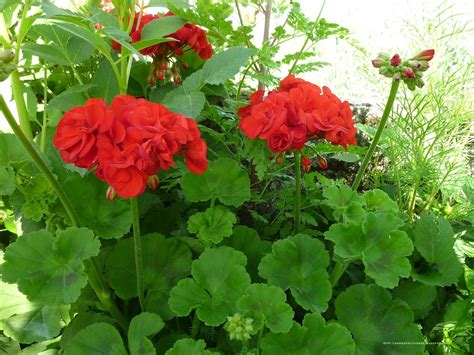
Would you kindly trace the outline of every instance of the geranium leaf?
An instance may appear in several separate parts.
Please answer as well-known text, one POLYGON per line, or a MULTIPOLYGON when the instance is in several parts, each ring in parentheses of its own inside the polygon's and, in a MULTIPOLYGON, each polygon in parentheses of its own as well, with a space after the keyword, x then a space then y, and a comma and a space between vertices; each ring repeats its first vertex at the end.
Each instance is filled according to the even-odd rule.
POLYGON ((128 342, 129 350, 132 355, 145 354, 155 354, 156 352, 153 345, 148 338, 153 336, 161 330, 165 325, 160 316, 156 314, 148 312, 143 312, 132 319, 128 332, 128 342))
POLYGON ((75 175, 65 182, 64 186, 75 206, 78 214, 80 224, 88 227, 94 231, 100 237, 106 239, 115 238, 119 238, 130 231, 131 223, 131 212, 129 204, 123 200, 117 200, 111 201, 106 198, 107 185, 100 181, 93 175, 89 175, 83 178, 79 176, 75 175))
POLYGON ((240 225, 234 228, 232 236, 223 240, 222 244, 233 248, 244 253, 247 258, 247 269, 253 281, 257 282, 262 280, 258 273, 258 266, 263 256, 271 251, 271 243, 261 239, 255 230, 246 226, 240 225))
POLYGON ((120 334, 114 326, 106 323, 95 323, 78 332, 67 344, 64 350, 65 355, 87 354, 108 355, 128 355, 120 335, 120 334))
POLYGON ((432 285, 429 285, 408 279, 404 280, 401 280, 400 285, 396 287, 393 291, 394 297, 398 298, 406 302, 414 313, 416 319, 421 318, 427 315, 432 308, 431 304, 432 304, 436 297, 436 287, 432 285))
POLYGON ((336 314, 339 321, 349 329, 353 336, 356 344, 356 354, 374 354, 385 353, 422 354, 424 349, 424 339, 419 327, 413 323, 413 314, 406 302, 396 299, 392 300, 392 297, 388 291, 376 285, 369 285, 359 284, 350 287, 339 295, 335 302, 336 314), (395 344, 403 341, 403 345, 395 344))
POLYGON ((173 33, 177 31, 184 26, 185 22, 176 16, 167 16, 158 18, 144 25, 141 34, 141 40, 157 39, 173 33))
POLYGON ((172 348, 167 351, 165 355, 209 355, 220 354, 212 351, 206 350, 206 343, 202 340, 196 340, 188 338, 181 339, 176 341, 172 348))
POLYGON ((325 204, 332 208, 335 220, 338 221, 343 216, 344 221, 348 222, 352 221, 356 223, 362 217, 363 213, 362 208, 365 204, 364 198, 354 191, 348 186, 345 185, 340 187, 334 186, 326 187, 323 191, 323 195, 326 199, 325 204))
POLYGON ((242 66, 244 66, 247 61, 252 55, 256 53, 255 49, 239 47, 234 47, 215 55, 204 64, 203 69, 203 78, 206 83, 214 85, 223 83, 235 76, 239 71, 242 66))
POLYGON ((326 325, 323 318, 320 314, 314 313, 305 315, 302 326, 295 322, 289 332, 284 334, 276 334, 270 333, 263 338, 262 344, 263 354, 268 355, 276 354, 280 353, 290 355, 321 354, 321 355, 342 354, 353 354, 355 350, 355 345, 350 332, 343 326, 335 322, 326 325))
POLYGON ((254 319, 254 331, 260 330, 264 325, 270 329, 273 333, 284 333, 289 331, 292 326, 294 313, 292 309, 286 302, 286 294, 279 288, 275 286, 271 286, 264 284, 252 284, 246 289, 245 293, 238 301, 238 308, 245 316, 254 319))
MULTIPOLYGON (((174 316, 168 307, 169 292, 178 280, 190 274, 192 260, 190 250, 186 245, 177 239, 173 238, 168 239, 158 234, 150 234, 142 237, 142 252, 146 294, 146 310, 158 314, 166 321, 174 316)), ((123 239, 118 242, 106 261, 106 268, 108 281, 117 294, 123 299, 137 297, 135 264, 132 239, 123 239)))
POLYGON ((431 267, 429 271, 421 274, 415 272, 414 278, 421 282, 437 286, 447 286, 457 282, 462 272, 462 266, 458 260, 454 251, 454 240, 452 226, 443 218, 436 218, 433 214, 423 213, 420 218, 416 223, 413 231, 415 247, 421 255, 431 267))
POLYGON ((170 110, 176 112, 180 113, 186 116, 196 119, 204 107, 206 100, 205 94, 199 91, 194 91, 190 93, 186 93, 180 88, 174 90, 167 94, 162 103, 164 105, 170 110))
POLYGON ((197 237, 206 245, 218 244, 226 237, 232 236, 232 230, 233 226, 236 222, 236 216, 224 206, 216 206, 207 209, 205 212, 199 212, 191 216, 188 221, 188 231, 191 233, 197 233, 197 237))
POLYGON ((193 279, 185 279, 180 281, 171 291, 171 296, 169 300, 170 308, 179 316, 186 316, 195 308, 200 320, 211 326, 216 326, 225 322, 227 316, 234 314, 237 310, 236 303, 245 290, 250 284, 250 279, 245 270, 246 258, 244 254, 228 247, 223 246, 218 248, 208 249, 202 253, 200 257, 192 263, 192 273, 193 279))
POLYGON ((390 198, 384 191, 376 189, 365 192, 363 195, 366 205, 367 210, 375 212, 391 212, 398 215, 399 209, 397 203, 390 198))
POLYGON ((397 230, 403 224, 402 220, 390 213, 380 212, 376 213, 370 212, 365 215, 360 224, 346 224, 340 223, 332 225, 329 230, 325 234, 325 238, 335 243, 335 253, 344 258, 361 259, 364 264, 366 274, 373 278, 378 285, 385 287, 392 288, 397 285, 400 277, 408 277, 410 274, 411 266, 407 258, 413 252, 413 244, 404 231, 397 230))
POLYGON ((205 201, 216 198, 225 205, 229 205, 237 207, 241 205, 246 201, 250 199, 250 181, 247 172, 241 168, 237 162, 231 159, 223 158, 210 162, 207 171, 203 174, 196 175, 190 172, 185 173, 181 180, 181 186, 187 200, 193 202, 205 201))
POLYGON ((15 172, 13 168, 9 166, 8 167, 4 167, 0 166, 0 196, 2 196, 11 195, 15 190, 15 172))
POLYGON ((27 295, 28 299, 33 302, 41 302, 49 305, 68 304, 75 302, 79 296, 81 289, 87 284, 87 277, 85 273, 83 261, 99 253, 100 243, 94 236, 92 232, 86 228, 78 228, 72 227, 62 231, 58 232, 56 238, 49 232, 45 230, 30 233, 19 238, 6 249, 5 256, 5 261, 1 268, 3 280, 9 283, 17 283, 21 292, 27 295))
POLYGON ((290 288, 291 292, 297 303, 305 309, 315 312, 323 312, 329 307, 327 303, 331 297, 331 284, 326 269, 329 264, 329 256, 322 242, 307 235, 299 234, 295 236, 275 242, 272 247, 272 253, 265 256, 262 260, 259 266, 259 275, 267 279, 269 284, 278 286, 284 290, 290 288))

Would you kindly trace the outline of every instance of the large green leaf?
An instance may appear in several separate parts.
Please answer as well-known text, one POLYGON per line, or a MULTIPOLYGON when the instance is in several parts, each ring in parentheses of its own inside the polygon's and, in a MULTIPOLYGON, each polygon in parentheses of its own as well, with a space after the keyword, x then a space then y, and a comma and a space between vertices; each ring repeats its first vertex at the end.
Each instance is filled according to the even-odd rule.
POLYGON ((462 272, 462 266, 458 260, 454 251, 454 240, 452 226, 443 218, 437 218, 432 214, 424 212, 416 223, 413 231, 415 247, 429 266, 429 271, 422 273, 415 273, 414 278, 421 282, 437 286, 447 286, 457 282, 462 272))
POLYGON ((64 355, 90 354, 99 355, 126 355, 128 354, 126 350, 119 332, 118 332, 116 328, 109 324, 105 323, 95 323, 80 331, 69 341, 64 350, 64 355))
MULTIPOLYGON (((19 354, 21 353, 21 349, 19 343, 14 340, 3 335, 0 335, 0 354, 4 355, 19 354)), ((1 1, 0 3, 0 10, 1 8, 1 1)))
POLYGON ((185 22, 176 16, 168 16, 164 17, 161 17, 150 22, 143 26, 141 37, 142 40, 158 39, 173 33, 177 31, 184 26, 185 22))
POLYGON ((176 341, 172 348, 168 350, 165 354, 166 355, 216 355, 221 353, 212 352, 206 349, 206 343, 202 340, 194 340, 189 338, 181 339, 176 341))
POLYGON ((114 238, 119 238, 130 231, 131 223, 131 210, 127 200, 117 200, 111 201, 106 198, 107 185, 97 179, 94 175, 91 174, 83 178, 77 175, 70 178, 64 183, 64 187, 73 203, 79 218, 79 224, 90 228, 100 237, 105 239, 114 238))
POLYGON ((344 185, 340 187, 334 186, 326 187, 323 191, 323 195, 326 199, 325 204, 332 208, 335 220, 338 221, 342 218, 344 222, 352 222, 357 223, 365 215, 363 208, 365 202, 363 197, 359 196, 357 192, 352 190, 349 186, 344 185))
POLYGON ((255 230, 246 226, 240 225, 234 228, 232 236, 229 238, 224 239, 222 243, 244 253, 247 258, 247 270, 253 282, 257 282, 262 281, 261 277, 258 274, 258 266, 263 256, 271 251, 271 242, 267 241, 261 239, 255 230))
POLYGON ((15 172, 13 168, 8 166, 9 167, 4 167, 0 166, 0 196, 11 195, 15 190, 15 172))
POLYGON ((322 242, 307 235, 299 234, 295 236, 275 242, 272 247, 272 253, 265 256, 262 260, 259 266, 259 275, 267 279, 269 284, 278 286, 285 290, 290 288, 291 292, 297 303, 307 310, 315 312, 324 312, 328 306, 328 302, 331 297, 331 285, 326 269, 329 264, 329 256, 322 242))
POLYGON ((148 354, 155 354, 156 352, 154 346, 148 338, 153 336, 161 330, 165 325, 160 316, 156 314, 147 312, 143 312, 133 318, 128 331, 128 344, 131 355, 148 354))
POLYGON ((357 284, 350 287, 339 295, 335 302, 336 314, 339 321, 349 329, 353 336, 356 344, 356 354, 422 354, 424 349, 424 339, 419 327, 413 323, 413 313, 405 302, 397 299, 393 300, 390 292, 376 285, 357 284))
MULTIPOLYGON (((166 321, 174 316, 168 307, 169 291, 181 279, 189 275, 192 261, 191 253, 188 247, 176 238, 165 238, 158 234, 150 234, 142 237, 143 264, 146 294, 146 310, 158 314, 166 321)), ((111 286, 122 299, 129 299, 137 296, 135 262, 133 249, 133 239, 123 239, 118 242, 108 258, 106 264, 107 277, 111 286)))
POLYGON ((91 96, 97 98, 103 98, 109 103, 118 95, 120 91, 118 82, 111 65, 105 58, 95 72, 90 83, 94 85, 94 86, 90 91, 91 96))
POLYGON ((31 160, 23 147, 20 143, 18 139, 14 134, 4 133, 0 132, 0 166, 4 167, 8 166, 12 163, 22 162, 31 160))
POLYGON ((21 292, 27 295, 28 299, 33 302, 41 302, 48 305, 67 304, 75 302, 79 296, 81 289, 87 284, 87 278, 84 268, 83 261, 99 253, 100 243, 94 236, 92 232, 86 228, 78 228, 72 227, 63 231, 59 231, 55 238, 50 232, 43 230, 27 234, 19 238, 6 249, 4 262, 1 267, 2 276, 3 280, 9 283, 17 283, 21 292))
POLYGON ((257 50, 254 49, 239 47, 234 47, 215 55, 204 64, 202 77, 206 83, 214 85, 221 84, 235 76, 239 71, 240 69, 257 50))
POLYGON ((232 230, 233 226, 236 222, 236 216, 224 206, 216 206, 207 209, 205 212, 199 212, 191 216, 188 221, 188 231, 191 233, 197 233, 197 237, 206 245, 218 244, 226 237, 232 236, 232 230))
POLYGON ((258 331, 264 326, 268 327, 273 333, 284 333, 289 331, 292 326, 294 313, 292 309, 286 302, 286 294, 279 288, 275 286, 271 286, 264 284, 252 284, 246 289, 245 293, 238 301, 238 307, 245 317, 253 319, 254 330, 258 331))
POLYGON ((181 87, 172 91, 166 95, 162 103, 164 105, 171 111, 180 113, 188 117, 197 118, 204 107, 206 99, 205 94, 200 91, 194 91, 190 93, 184 93, 181 87))
POLYGON ((360 224, 345 224, 343 223, 333 224, 325 234, 325 238, 335 243, 334 252, 342 258, 355 259, 361 259, 364 264, 366 274, 373 278, 378 285, 385 287, 392 288, 397 285, 400 277, 408 277, 410 274, 411 266, 407 258, 413 252, 413 245, 410 239, 405 232, 398 230, 399 226, 403 225, 403 221, 391 213, 381 212, 374 213, 370 212, 365 215, 360 224))
POLYGON ((307 314, 304 318, 302 326, 295 322, 289 332, 284 334, 276 334, 270 333, 263 338, 262 347, 264 355, 282 354, 291 355, 311 355, 315 354, 322 355, 350 355, 354 354, 355 349, 355 345, 350 332, 343 326, 334 321, 329 324, 325 324, 325 321, 320 314, 315 313, 311 314, 307 314))
POLYGON ((242 296, 246 289, 250 284, 250 279, 245 269, 246 261, 245 255, 228 247, 223 247, 208 249, 202 253, 200 257, 192 263, 192 273, 193 279, 189 278, 179 281, 177 285, 171 290, 171 296, 169 300, 169 304, 172 311, 179 316, 186 316, 195 308, 200 320, 211 326, 216 326, 225 322, 227 316, 234 314, 237 310, 236 302, 242 296))
POLYGON ((210 162, 207 171, 203 174, 196 175, 190 172, 185 173, 181 180, 181 186, 187 200, 193 202, 205 201, 216 198, 224 204, 237 207, 241 205, 246 201, 250 199, 250 181, 247 172, 241 168, 237 162, 231 159, 222 158, 217 160, 210 162))
POLYGON ((432 304, 436 297, 436 287, 432 285, 429 285, 407 279, 401 281, 399 286, 393 290, 393 296, 402 300, 408 304, 414 313, 416 319, 420 318, 425 317, 432 308, 432 304))

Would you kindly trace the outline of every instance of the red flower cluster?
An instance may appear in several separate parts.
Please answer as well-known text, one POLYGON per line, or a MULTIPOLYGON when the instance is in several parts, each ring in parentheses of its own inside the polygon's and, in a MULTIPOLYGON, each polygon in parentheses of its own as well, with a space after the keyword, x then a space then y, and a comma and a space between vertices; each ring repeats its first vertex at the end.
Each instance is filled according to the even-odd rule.
POLYGON ((160 169, 166 170, 175 165, 174 154, 184 154, 188 169, 197 174, 204 173, 207 168, 207 147, 194 120, 170 111, 162 105, 125 95, 118 95, 109 108, 103 99, 89 99, 84 106, 78 106, 65 113, 58 125, 54 138, 54 144, 60 151, 64 161, 89 170, 96 168, 95 173, 97 177, 106 182, 122 197, 128 198, 143 194, 148 182, 149 188, 156 188, 157 182, 156 175, 160 169))
POLYGON ((298 151, 302 149, 307 141, 315 137, 324 138, 334 145, 340 145, 347 149, 347 144, 356 144, 356 131, 352 117, 352 112, 347 101, 342 102, 325 86, 321 91, 319 87, 302 79, 290 75, 281 81, 279 90, 271 91, 265 98, 262 90, 256 91, 250 98, 250 104, 238 110, 238 114, 240 118, 240 127, 250 139, 258 138, 266 140, 271 152, 284 152, 291 149, 298 151))
MULTIPOLYGON (((187 46, 193 50, 203 59, 209 59, 213 54, 213 50, 207 39, 206 34, 201 28, 193 24, 187 23, 176 32, 167 36, 165 36, 177 40, 154 45, 141 50, 139 51, 144 55, 162 55, 170 51, 177 55, 183 55, 183 48, 187 46)), ((134 19, 132 30, 130 34, 131 44, 140 41, 142 32, 144 26, 152 21, 162 17, 158 15, 148 14, 143 14, 140 19, 139 13, 136 13, 134 19)), ((120 44, 114 41, 113 44, 114 49, 119 50, 121 48, 120 44)), ((176 16, 171 12, 167 12, 164 16, 176 16)))

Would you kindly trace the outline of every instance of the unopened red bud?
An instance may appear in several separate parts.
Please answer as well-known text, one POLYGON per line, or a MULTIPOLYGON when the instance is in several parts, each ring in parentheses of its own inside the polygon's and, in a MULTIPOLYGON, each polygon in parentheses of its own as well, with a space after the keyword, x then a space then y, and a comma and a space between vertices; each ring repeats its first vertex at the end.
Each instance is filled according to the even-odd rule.
POLYGON ((159 70, 156 72, 156 76, 159 81, 160 81, 164 80, 165 76, 165 73, 163 71, 159 70))
POLYGON ((402 70, 403 75, 407 78, 414 78, 415 76, 415 74, 411 68, 406 67, 405 66, 402 70))
POLYGON ((154 85, 155 84, 155 80, 153 76, 150 76, 148 82, 149 80, 149 84, 151 85, 154 85))
POLYGON ((391 59, 390 62, 391 66, 395 67, 399 65, 401 63, 401 59, 399 54, 395 54, 391 59))
POLYGON ((435 50, 433 49, 428 49, 430 50, 425 50, 419 53, 413 58, 414 60, 425 61, 429 61, 433 59, 435 52, 435 50))
POLYGON ((147 181, 147 185, 151 190, 155 190, 158 187, 159 183, 158 177, 155 175, 151 176, 150 176, 147 181))
POLYGON ((182 62, 182 66, 184 70, 186 70, 190 67, 189 66, 186 62, 182 62))
POLYGON ((419 61, 411 60, 409 61, 408 62, 408 66, 414 71, 418 70, 419 69, 421 65, 419 61))
POLYGON ((317 161, 320 168, 325 170, 326 169, 328 168, 328 164, 327 160, 323 157, 319 155, 317 157, 317 161))
POLYGON ((179 84, 182 82, 182 79, 179 73, 174 73, 173 75, 173 79, 174 83, 179 84))
POLYGON ((160 65, 160 69, 164 71, 167 70, 168 66, 166 62, 162 62, 160 65))
POLYGON ((302 156, 301 160, 302 166, 304 172, 308 172, 310 170, 311 166, 311 160, 310 158, 306 156, 302 156))
POLYGON ((277 155, 275 159, 276 164, 280 164, 279 165, 283 164, 283 163, 285 159, 285 154, 283 153, 281 153, 277 155))
POLYGON ((117 194, 115 190, 112 186, 109 186, 106 193, 106 197, 107 199, 112 201, 113 200, 117 197, 117 194))

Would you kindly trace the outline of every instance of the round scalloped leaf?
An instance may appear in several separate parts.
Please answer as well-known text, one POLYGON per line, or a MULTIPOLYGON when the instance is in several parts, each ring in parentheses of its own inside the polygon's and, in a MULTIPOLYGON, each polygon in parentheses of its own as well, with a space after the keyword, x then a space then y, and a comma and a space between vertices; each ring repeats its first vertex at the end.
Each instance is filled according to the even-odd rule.
POLYGON ((79 176, 73 176, 65 182, 64 187, 67 192, 69 197, 74 203, 75 208, 78 214, 80 225, 89 227, 100 237, 106 239, 119 238, 128 233, 130 230, 132 219, 130 206, 127 201, 118 199, 111 201, 106 198, 107 185, 99 180, 92 174, 82 178, 79 176))
POLYGON ((209 249, 205 250, 198 259, 193 262, 192 267, 192 273, 193 279, 190 278, 182 280, 171 290, 169 302, 170 307, 176 315, 181 316, 188 315, 192 309, 196 309, 197 314, 200 320, 211 326, 216 326, 225 322, 227 316, 234 314, 237 310, 236 303, 245 290, 250 284, 250 278, 245 269, 246 262, 246 258, 244 254, 229 247, 221 246, 223 247, 209 249))
MULTIPOLYGON (((168 307, 169 293, 172 287, 176 285, 179 280, 189 275, 191 268, 192 258, 191 253, 187 245, 175 238, 167 238, 158 234, 149 234, 142 237, 143 266, 146 294, 146 310, 159 314, 164 320, 171 319, 174 315, 168 307)), ((119 297, 126 299, 137 297, 136 280, 136 273, 134 259, 133 239, 128 238, 118 241, 114 249, 110 254, 106 262, 106 269, 108 281, 119 297)))
POLYGON ((297 303, 305 309, 315 312, 323 312, 327 309, 332 289, 326 269, 329 264, 329 256, 322 242, 307 235, 299 234, 295 236, 275 242, 272 247, 272 253, 265 256, 262 260, 259 266, 259 275, 268 280, 269 284, 278 286, 284 290, 290 288, 291 292, 297 303))
POLYGON ((187 201, 194 202, 205 201, 216 198, 223 204, 237 207, 241 205, 246 201, 250 199, 250 180, 246 171, 240 167, 237 161, 226 158, 223 158, 210 162, 208 168, 204 174, 194 174, 190 172, 186 172, 183 176, 180 182, 187 201))
POLYGON ((342 355, 350 355, 354 354, 355 346, 352 336, 348 329, 336 322, 332 322, 326 325, 324 319, 320 314, 314 313, 305 316, 302 326, 295 322, 289 332, 284 334, 268 334, 263 338, 262 347, 264 355, 282 354, 291 355, 307 355, 311 354, 326 355, 331 355, 335 354, 342 355))
POLYGON ((418 281, 437 286, 448 286, 457 282, 462 272, 462 266, 456 256, 454 249, 454 237, 452 228, 448 221, 443 218, 437 218, 432 214, 424 212, 416 223, 413 231, 415 247, 430 266, 430 271, 421 274, 415 273, 413 277, 418 281))
POLYGON ((392 299, 390 292, 376 285, 358 284, 350 287, 339 295, 335 302, 336 314, 339 321, 350 330, 354 338, 356 346, 356 354, 422 354, 424 350, 424 339, 419 327, 413 323, 413 313, 405 302, 398 299, 392 299))
POLYGON ((206 245, 218 244, 226 237, 232 236, 232 230, 233 226, 236 222, 236 215, 223 206, 216 206, 207 209, 205 212, 199 212, 191 216, 188 221, 188 226, 187 228, 190 233, 197 233, 197 237, 206 245))
POLYGON ((99 355, 126 355, 128 354, 126 350, 119 332, 118 332, 116 328, 109 324, 105 323, 95 323, 80 331, 68 342, 64 350, 64 355, 90 354, 99 355))
POLYGON ((202 340, 196 340, 188 338, 181 339, 176 341, 172 348, 168 350, 165 355, 217 355, 220 353, 212 352, 206 349, 206 343, 202 340))
POLYGON ((424 284, 410 279, 403 279, 400 283, 393 291, 393 296, 402 300, 408 304, 414 313, 416 319, 422 318, 426 316, 432 308, 432 304, 436 297, 436 286, 424 284))
POLYGON ((153 336, 161 330, 165 325, 160 316, 156 314, 147 312, 144 312, 132 318, 128 332, 128 344, 131 355, 148 354, 155 354, 156 352, 154 346, 148 338, 153 336))
POLYGON ((400 277, 408 277, 410 274, 411 266, 407 257, 413 252, 413 244, 405 232, 396 229, 403 224, 402 220, 393 214, 382 212, 375 213, 369 212, 363 219, 361 225, 337 223, 331 226, 329 230, 325 234, 325 238, 335 243, 334 251, 338 255, 343 258, 361 259, 364 264, 366 274, 374 279, 377 284, 384 287, 391 288, 395 287, 398 283, 400 277))
POLYGON ((238 307, 245 317, 252 318, 255 332, 259 330, 265 325, 274 333, 284 333, 289 331, 292 326, 294 313, 292 309, 286 302, 286 295, 279 287, 271 286, 264 284, 252 284, 247 289, 244 295, 238 300, 238 307))
POLYGON ((3 281, 10 283, 17 283, 20 291, 27 295, 28 299, 33 302, 40 302, 48 305, 67 304, 75 302, 79 296, 81 289, 88 283, 83 261, 99 254, 100 243, 89 229, 71 227, 57 233, 56 237, 46 230, 29 233, 19 238, 6 249, 3 263, 1 268, 3 281))
POLYGON ((399 212, 399 208, 396 202, 391 199, 388 194, 383 191, 378 189, 374 189, 366 192, 363 194, 366 204, 366 206, 369 211, 380 212, 385 212, 397 214, 399 212))

